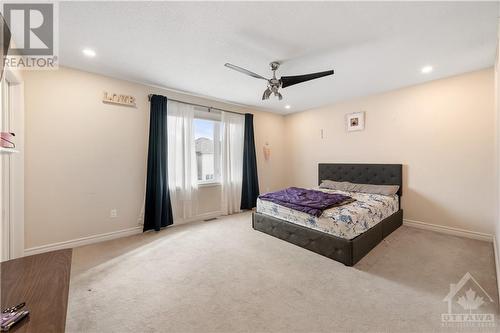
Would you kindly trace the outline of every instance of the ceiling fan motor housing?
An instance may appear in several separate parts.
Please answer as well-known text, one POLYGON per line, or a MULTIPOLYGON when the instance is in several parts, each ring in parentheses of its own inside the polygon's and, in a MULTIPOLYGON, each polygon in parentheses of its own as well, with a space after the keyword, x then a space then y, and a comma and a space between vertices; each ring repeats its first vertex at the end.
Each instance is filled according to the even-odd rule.
POLYGON ((275 61, 270 63, 270 68, 271 66, 272 71, 276 71, 279 68, 280 64, 279 62, 275 61))

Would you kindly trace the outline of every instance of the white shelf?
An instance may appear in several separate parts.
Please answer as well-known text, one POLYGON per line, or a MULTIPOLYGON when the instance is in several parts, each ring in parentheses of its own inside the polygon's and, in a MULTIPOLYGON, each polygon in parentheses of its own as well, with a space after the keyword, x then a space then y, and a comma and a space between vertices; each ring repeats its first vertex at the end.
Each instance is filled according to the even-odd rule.
POLYGON ((0 153, 8 153, 6 154, 15 153, 19 153, 19 151, 13 148, 6 148, 0 147, 0 153))

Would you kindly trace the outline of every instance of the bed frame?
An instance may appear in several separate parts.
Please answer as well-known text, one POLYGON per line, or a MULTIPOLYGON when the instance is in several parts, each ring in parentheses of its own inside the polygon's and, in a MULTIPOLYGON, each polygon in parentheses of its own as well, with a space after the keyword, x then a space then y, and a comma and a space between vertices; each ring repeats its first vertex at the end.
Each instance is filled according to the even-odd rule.
POLYGON ((335 260, 349 266, 353 266, 388 235, 402 225, 403 217, 403 211, 401 207, 402 185, 402 164, 318 164, 318 183, 323 180, 346 181, 354 183, 385 185, 399 185, 398 193, 400 209, 365 232, 350 240, 338 237, 264 214, 253 212, 252 225, 254 229, 268 234, 335 260))

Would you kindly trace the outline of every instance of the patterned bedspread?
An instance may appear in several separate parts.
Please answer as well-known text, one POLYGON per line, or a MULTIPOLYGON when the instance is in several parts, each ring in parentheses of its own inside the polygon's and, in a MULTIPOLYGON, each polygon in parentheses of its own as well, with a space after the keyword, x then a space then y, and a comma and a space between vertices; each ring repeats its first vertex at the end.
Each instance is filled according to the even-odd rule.
POLYGON ((357 200, 351 203, 325 210, 320 217, 315 217, 308 214, 285 207, 269 201, 257 200, 257 212, 268 215, 300 225, 347 239, 352 239, 369 229, 387 217, 398 211, 399 207, 397 195, 389 196, 374 194, 341 191, 322 189, 317 189, 329 193, 337 193, 349 196, 357 200))

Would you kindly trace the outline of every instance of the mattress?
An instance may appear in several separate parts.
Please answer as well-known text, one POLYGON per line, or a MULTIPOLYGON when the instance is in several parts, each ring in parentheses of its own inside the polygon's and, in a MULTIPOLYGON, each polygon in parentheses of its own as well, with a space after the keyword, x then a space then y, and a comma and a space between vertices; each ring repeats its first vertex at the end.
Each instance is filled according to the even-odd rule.
POLYGON ((356 200, 354 202, 325 210, 319 218, 272 202, 258 199, 257 202, 257 212, 278 218, 293 223, 346 239, 352 239, 366 231, 399 210, 399 204, 397 195, 388 196, 384 195, 323 189, 316 189, 329 193, 338 193, 350 196, 356 200))

